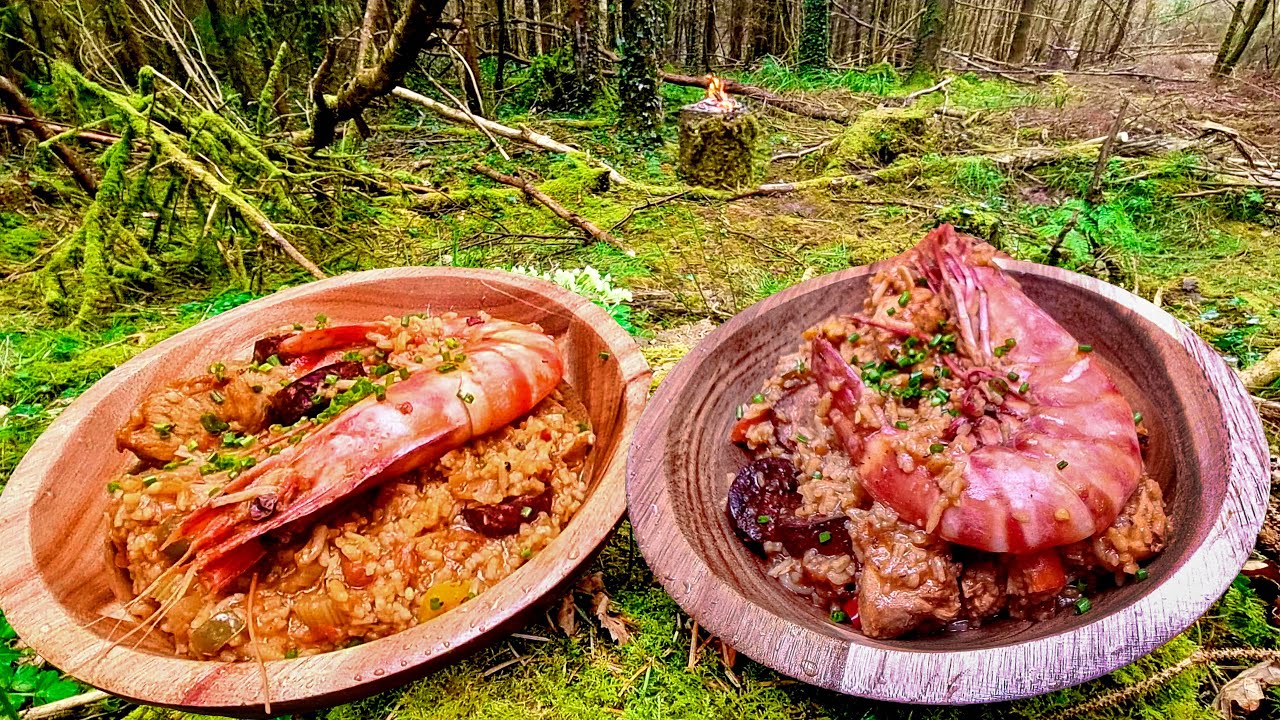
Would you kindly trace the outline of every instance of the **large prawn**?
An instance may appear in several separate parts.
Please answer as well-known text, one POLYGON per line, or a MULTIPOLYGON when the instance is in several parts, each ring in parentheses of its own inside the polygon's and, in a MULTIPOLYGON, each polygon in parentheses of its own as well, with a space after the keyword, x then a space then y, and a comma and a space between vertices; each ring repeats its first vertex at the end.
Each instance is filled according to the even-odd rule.
POLYGON ((1143 468, 1132 410, 1094 354, 1025 295, 998 267, 975 258, 975 249, 990 250, 944 224, 894 262, 920 274, 942 301, 957 332, 957 353, 942 359, 966 388, 951 413, 955 416, 947 430, 927 440, 928 457, 916 458, 920 441, 901 423, 888 424, 867 399, 871 392, 830 339, 819 335, 812 344, 812 368, 831 399, 828 418, 859 469, 862 485, 871 496, 909 521, 952 542, 990 552, 1036 554, 1095 535, 1111 526, 1140 482, 1143 468))
MULTIPOLYGON (((186 575, 179 597, 195 575, 212 590, 220 589, 254 565, 266 552, 257 539, 265 533, 306 519, 379 482, 426 465, 477 436, 492 432, 520 418, 555 389, 563 375, 563 361, 554 340, 534 326, 480 316, 468 317, 440 316, 442 341, 437 356, 418 357, 398 369, 384 363, 356 383, 368 393, 363 398, 347 396, 348 406, 332 408, 322 420, 304 420, 291 427, 264 434, 257 452, 203 478, 217 488, 212 497, 188 514, 167 537, 165 546, 181 550, 169 576, 186 575)), ((301 398, 309 403, 316 383, 366 375, 362 364, 351 360, 322 364, 343 355, 343 348, 370 346, 370 333, 396 336, 399 323, 383 322, 315 329, 260 341, 254 359, 268 355, 310 371, 292 384, 305 387, 300 394, 282 390, 276 395, 291 403, 301 398)))

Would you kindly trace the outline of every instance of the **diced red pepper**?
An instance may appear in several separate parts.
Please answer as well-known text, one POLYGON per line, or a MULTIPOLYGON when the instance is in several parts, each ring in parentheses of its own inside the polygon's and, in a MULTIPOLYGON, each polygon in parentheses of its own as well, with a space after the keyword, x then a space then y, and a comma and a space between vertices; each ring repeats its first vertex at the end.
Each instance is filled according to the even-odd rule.
POLYGON ((843 603, 842 608, 848 618, 851 625, 856 629, 861 629, 861 625, 858 600, 856 596, 850 598, 843 603))

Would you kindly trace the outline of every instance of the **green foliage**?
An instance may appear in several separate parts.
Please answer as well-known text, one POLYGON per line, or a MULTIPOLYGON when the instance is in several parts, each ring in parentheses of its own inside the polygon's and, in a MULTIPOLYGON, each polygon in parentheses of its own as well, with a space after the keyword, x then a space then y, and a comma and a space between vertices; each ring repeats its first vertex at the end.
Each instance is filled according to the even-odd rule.
POLYGON ((874 64, 864 69, 851 69, 843 70, 808 68, 802 70, 785 65, 770 56, 756 69, 736 74, 736 78, 744 83, 764 86, 780 92, 802 90, 810 91, 825 89, 842 88, 853 92, 890 95, 901 86, 901 79, 895 69, 887 63, 874 64))
POLYGON ((257 132, 262 135, 267 133, 275 119, 276 87, 280 80, 281 73, 288 54, 288 43, 281 43, 259 95, 256 122, 257 132))
POLYGON ((631 322, 631 308, 629 304, 634 298, 629 290, 615 286, 613 277, 608 274, 602 274, 595 268, 590 266, 572 269, 560 269, 544 272, 529 267, 513 266, 510 271, 546 280, 585 297, 606 310, 618 324, 630 333, 635 334, 639 331, 631 322))
POLYGON ((82 691, 82 687, 74 681, 67 678, 55 669, 44 669, 32 663, 33 657, 31 651, 14 649, 13 644, 18 637, 0 611, 0 713, 16 720, 16 710, 42 705, 74 696, 82 691))
POLYGON ((797 57, 799 66, 805 69, 825 69, 829 63, 831 11, 828 0, 802 0, 802 20, 797 57))
POLYGON ((1258 597, 1247 577, 1241 575, 1234 580, 1209 616, 1214 621, 1207 626, 1203 641, 1205 645, 1212 647, 1237 647, 1242 646, 1266 648, 1275 648, 1280 640, 1280 630, 1269 622, 1269 609, 1267 603, 1258 597))

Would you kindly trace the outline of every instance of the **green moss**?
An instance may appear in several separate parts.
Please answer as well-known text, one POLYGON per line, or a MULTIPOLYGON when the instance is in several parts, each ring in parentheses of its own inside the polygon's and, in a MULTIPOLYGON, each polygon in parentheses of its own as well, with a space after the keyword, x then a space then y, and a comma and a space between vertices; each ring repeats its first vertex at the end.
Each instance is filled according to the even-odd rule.
POLYGON ((697 112, 683 109, 680 115, 679 168, 681 177, 691 184, 709 188, 731 190, 754 185, 761 176, 767 159, 762 127, 754 114, 747 112, 727 114, 697 112))
POLYGON ((1259 598, 1245 576, 1238 576, 1231 584, 1222 598, 1208 615, 1209 621, 1203 640, 1206 645, 1212 647, 1236 647, 1243 646, 1267 648, 1275 648, 1280 640, 1280 630, 1271 624, 1268 604, 1259 598))
POLYGON ((872 165, 888 165, 899 156, 923 147, 927 113, 923 108, 902 108, 882 107, 869 110, 859 114, 854 122, 844 129, 825 155, 825 167, 828 172, 840 172, 872 165))

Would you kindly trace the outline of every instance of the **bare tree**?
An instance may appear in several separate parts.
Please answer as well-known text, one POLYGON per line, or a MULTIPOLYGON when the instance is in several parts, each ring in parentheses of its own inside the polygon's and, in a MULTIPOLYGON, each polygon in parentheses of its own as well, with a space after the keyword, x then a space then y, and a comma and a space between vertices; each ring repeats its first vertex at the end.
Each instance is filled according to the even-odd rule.
POLYGON ((911 74, 930 73, 936 70, 944 33, 952 8, 952 0, 924 0, 924 6, 919 25, 911 62, 911 74))
POLYGON ((1219 78, 1230 75, 1244 53, 1267 12, 1271 0, 1254 0, 1247 15, 1242 15, 1246 0, 1239 0, 1235 7, 1231 20, 1211 73, 1212 77, 1219 78))

